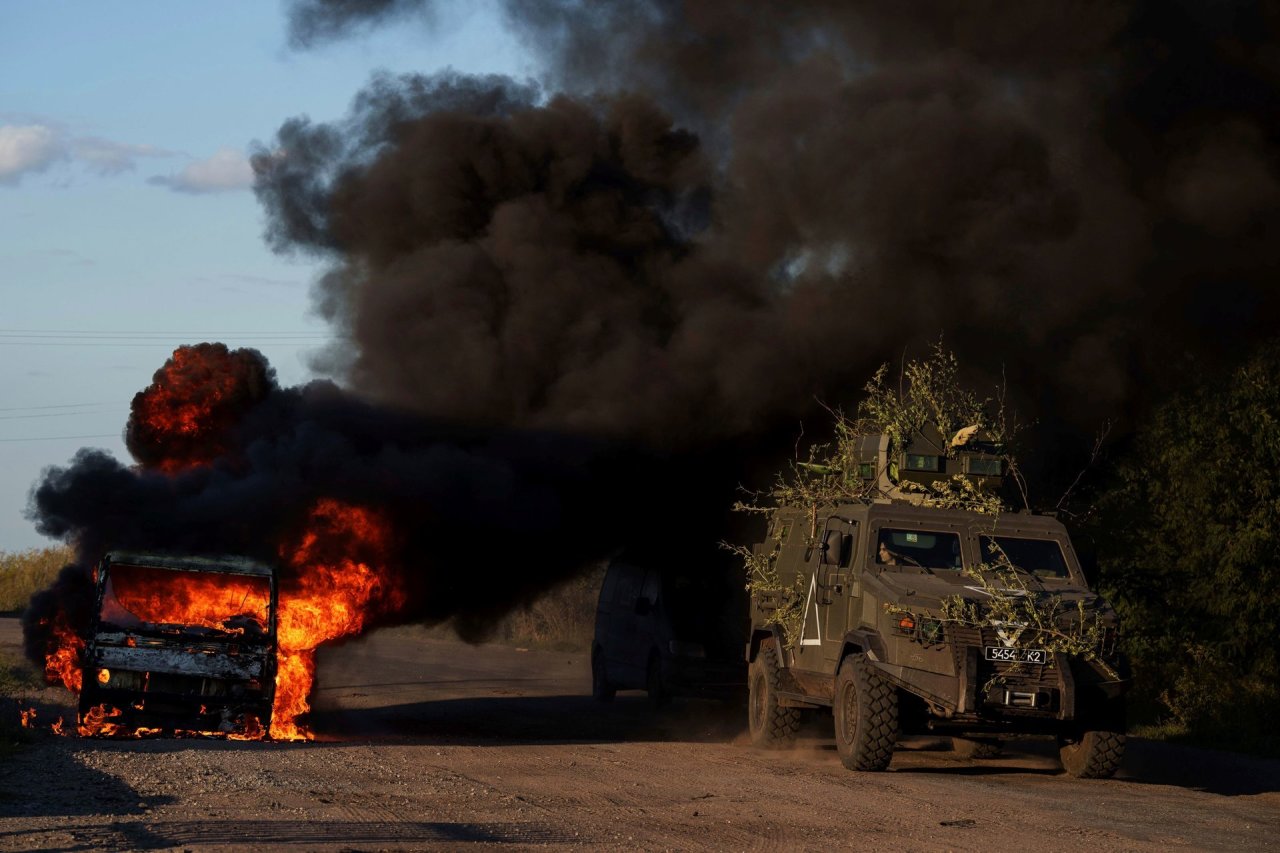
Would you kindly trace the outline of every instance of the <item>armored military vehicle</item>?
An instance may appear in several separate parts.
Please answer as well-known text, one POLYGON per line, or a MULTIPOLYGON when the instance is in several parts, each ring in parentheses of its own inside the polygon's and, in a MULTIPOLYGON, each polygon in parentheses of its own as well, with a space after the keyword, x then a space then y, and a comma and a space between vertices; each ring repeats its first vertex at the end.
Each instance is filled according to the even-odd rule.
POLYGON ((1000 480, 1003 461, 977 438, 958 450, 934 431, 923 433, 896 455, 882 436, 864 438, 858 473, 868 483, 867 499, 816 508, 781 508, 771 516, 767 538, 753 548, 756 557, 774 567, 778 581, 775 590, 752 589, 752 630, 746 653, 749 664, 749 731, 755 745, 774 746, 794 739, 805 709, 832 709, 838 754, 848 769, 870 771, 887 768, 900 733, 952 735, 957 748, 974 757, 991 756, 1006 735, 1043 735, 1058 739, 1063 767, 1076 777, 1107 777, 1117 770, 1125 744, 1124 699, 1130 676, 1116 648, 1116 618, 1110 607, 1089 589, 1065 527, 1053 517, 1024 512, 995 514, 939 505, 924 496, 930 482, 957 475, 979 486, 1000 480))

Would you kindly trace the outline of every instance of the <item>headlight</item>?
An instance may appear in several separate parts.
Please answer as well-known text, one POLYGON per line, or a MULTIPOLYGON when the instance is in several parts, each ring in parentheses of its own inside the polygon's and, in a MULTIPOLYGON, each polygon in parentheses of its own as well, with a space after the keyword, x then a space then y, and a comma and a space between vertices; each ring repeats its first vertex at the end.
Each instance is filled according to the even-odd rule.
POLYGON ((101 686, 116 689, 142 689, 144 682, 144 673, 124 670, 112 671, 106 668, 100 668, 97 673, 97 680, 101 686))
POLYGON ((943 625, 941 621, 927 616, 919 616, 909 613, 899 613, 893 625, 895 631, 901 635, 912 637, 923 644, 930 645, 941 643, 943 639, 943 625))

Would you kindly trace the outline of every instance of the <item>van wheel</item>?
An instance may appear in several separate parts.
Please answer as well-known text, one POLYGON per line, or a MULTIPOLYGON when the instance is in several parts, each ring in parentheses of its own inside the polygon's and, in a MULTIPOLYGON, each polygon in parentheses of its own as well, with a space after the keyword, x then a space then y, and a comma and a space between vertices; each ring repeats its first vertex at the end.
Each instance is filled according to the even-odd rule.
POLYGON ((1078 778, 1109 778, 1117 771, 1121 763, 1125 749, 1126 735, 1120 732, 1100 730, 1090 730, 1084 732, 1077 738, 1070 742, 1062 741, 1060 747, 1060 759, 1065 770, 1070 776, 1078 778))
POLYGON ((896 688, 886 680, 860 655, 849 655, 842 661, 835 683, 833 709, 836 749, 846 769, 861 771, 883 771, 890 763, 898 734, 898 700, 896 688))
POLYGON ((616 695, 616 688, 607 681, 605 666, 601 648, 595 648, 592 653, 591 663, 592 681, 592 697, 597 701, 603 703, 612 702, 616 695))
POLYGON ((777 695, 781 681, 781 670, 774 638, 766 638, 762 642, 756 657, 749 666, 749 695, 748 718, 750 739, 755 746, 767 748, 775 747, 794 741, 800 725, 800 709, 781 706, 777 695))
POLYGON ((970 759, 987 759, 996 758, 1002 755, 1003 749, 1000 741, 993 738, 968 738, 952 737, 952 749, 957 756, 970 759))
POLYGON ((646 689, 650 703, 656 709, 669 703, 670 695, 663 681, 661 660, 656 652, 651 654, 646 672, 646 689))

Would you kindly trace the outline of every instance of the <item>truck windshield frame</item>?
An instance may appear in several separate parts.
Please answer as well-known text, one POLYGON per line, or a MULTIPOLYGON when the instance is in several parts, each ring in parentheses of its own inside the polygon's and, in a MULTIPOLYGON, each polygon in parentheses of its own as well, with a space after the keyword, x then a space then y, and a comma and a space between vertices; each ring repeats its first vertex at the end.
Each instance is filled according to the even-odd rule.
POLYGON ((197 568, 164 566, 137 562, 118 561, 105 566, 98 616, 101 623, 132 630, 164 631, 178 628, 244 638, 265 638, 269 635, 274 601, 271 576, 237 571, 223 571, 213 566, 197 568))

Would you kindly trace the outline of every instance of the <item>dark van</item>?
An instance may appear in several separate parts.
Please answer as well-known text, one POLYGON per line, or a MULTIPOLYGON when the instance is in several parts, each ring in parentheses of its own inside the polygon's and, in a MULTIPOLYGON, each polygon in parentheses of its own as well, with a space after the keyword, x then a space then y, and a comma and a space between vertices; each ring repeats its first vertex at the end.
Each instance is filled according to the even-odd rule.
POLYGON ((661 704, 673 696, 700 696, 726 699, 745 695, 746 667, 735 634, 747 620, 745 595, 731 579, 706 573, 655 568, 642 560, 624 555, 613 560, 607 569, 598 604, 591 661, 593 696, 604 703, 612 700, 619 689, 644 689, 654 704, 661 704))

